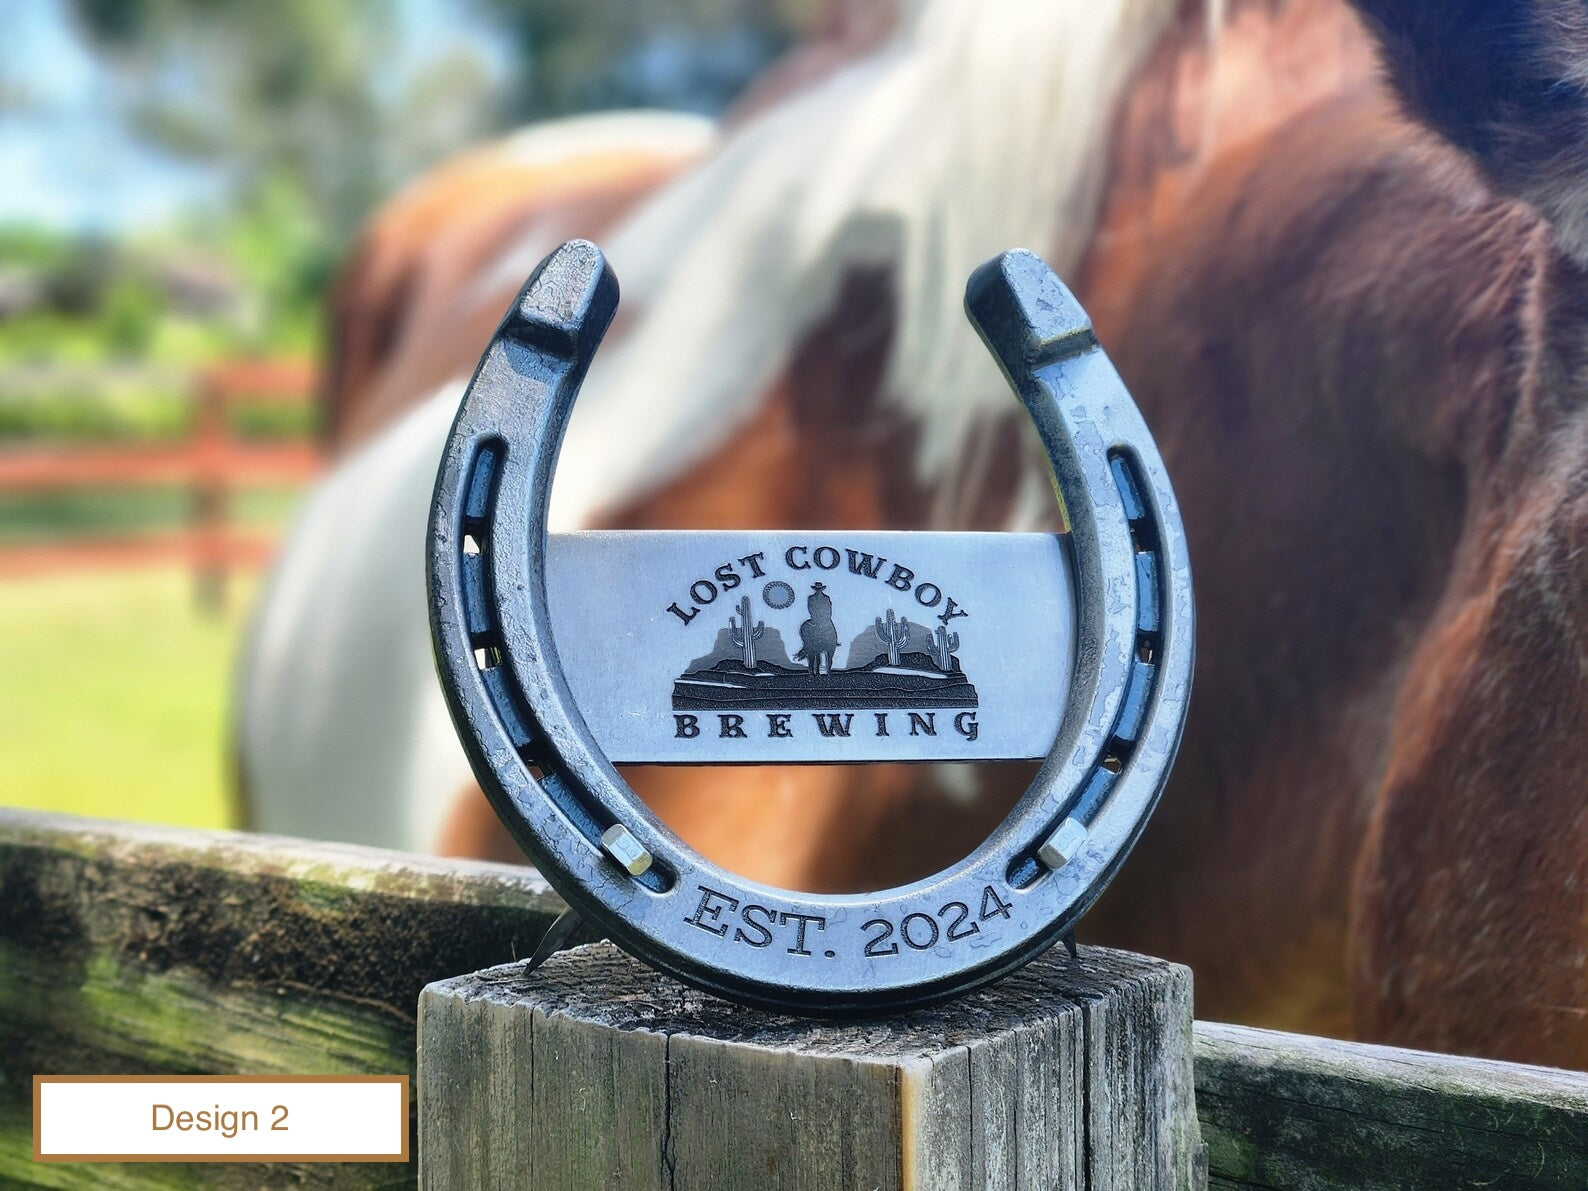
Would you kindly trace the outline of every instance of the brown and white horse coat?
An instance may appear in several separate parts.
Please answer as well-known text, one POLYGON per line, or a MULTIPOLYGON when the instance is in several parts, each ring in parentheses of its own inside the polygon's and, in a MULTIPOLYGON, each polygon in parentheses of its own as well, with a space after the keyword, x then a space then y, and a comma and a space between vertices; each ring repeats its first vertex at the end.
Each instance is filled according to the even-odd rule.
MULTIPOLYGON (((1203 6, 1146 2, 975 6, 942 1, 909 8, 883 48, 747 121, 606 236, 631 313, 589 377, 556 496, 562 525, 1032 527, 1052 518, 1013 404, 957 312, 964 275, 984 256, 1024 242, 1072 277, 1176 477, 1197 579, 1199 661, 1191 719, 1174 779, 1139 850, 1082 933, 1193 963, 1201 1013, 1547 1062, 1588 1065, 1588 896, 1581 788, 1588 768, 1588 429, 1583 409, 1588 293, 1584 283, 1588 33, 1580 4, 1361 1, 1413 122, 1378 77, 1373 39, 1339 0, 1230 2, 1211 35, 1203 6)), ((489 821, 449 800, 462 781, 428 663, 419 577, 423 506, 456 389, 442 391, 346 461, 302 524, 262 617, 241 728, 261 826, 326 833, 417 846, 495 847, 489 821), (403 831, 380 833, 394 803, 403 831)), ((900 880, 965 852, 1019 791, 1023 773, 878 769, 633 773, 664 817, 705 852, 777 883, 833 888, 900 880)))
MULTIPOLYGON (((587 379, 564 444, 552 506, 556 526, 947 526, 986 512, 983 491, 1022 501, 1030 520, 1052 505, 1041 471, 997 463, 1013 398, 958 308, 966 274, 1009 242, 1048 242, 1056 211, 1071 226, 1060 262, 1078 263, 1097 207, 1113 101, 1171 11, 1167 0, 1111 0, 1089 6, 1011 3, 1002 22, 980 21, 975 5, 939 0, 917 6, 887 45, 741 123, 710 157, 660 190, 602 240, 625 289, 619 321, 587 379), (990 484, 962 466, 966 442, 990 484)), ((469 777, 429 671, 421 567, 424 506, 462 377, 353 453, 315 496, 286 553, 254 636, 240 719, 240 738, 257 826, 416 847, 482 848, 491 825, 476 794, 459 820, 450 797, 469 777)), ((912 874, 991 822, 963 768, 931 771, 956 795, 915 806, 921 776, 901 770, 814 769, 647 773, 635 783, 697 846, 777 883, 851 887, 912 874), (870 819, 938 825, 879 861, 863 845, 870 819)), ((467 296, 517 284, 546 244, 528 236, 467 287, 467 296)), ((380 403, 425 369, 395 366, 407 351, 401 342, 382 357, 380 403)))

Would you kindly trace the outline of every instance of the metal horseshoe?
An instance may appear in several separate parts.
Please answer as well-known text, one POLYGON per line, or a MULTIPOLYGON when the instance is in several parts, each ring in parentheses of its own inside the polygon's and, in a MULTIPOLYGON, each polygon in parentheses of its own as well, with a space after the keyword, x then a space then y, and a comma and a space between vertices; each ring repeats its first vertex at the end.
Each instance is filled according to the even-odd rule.
POLYGON ((1193 664, 1193 599, 1183 526, 1163 463, 1141 417, 1073 296, 1037 256, 1016 250, 978 267, 967 283, 966 310, 1040 431, 1069 528, 1067 534, 655 533, 548 535, 547 512, 557 456, 579 387, 618 302, 617 280, 595 245, 573 240, 549 255, 525 285, 481 360, 450 433, 433 501, 428 552, 429 597, 438 670, 456 726, 479 781, 504 824, 566 901, 634 955, 687 983, 731 999, 774 1009, 837 1014, 890 1010, 942 1000, 1008 973, 1066 935, 1119 869, 1157 802, 1181 738, 1193 664), (614 768, 614 761, 943 760, 1045 756, 1028 793, 974 853, 928 879, 865 895, 811 895, 754 884, 696 855, 647 809, 614 768))

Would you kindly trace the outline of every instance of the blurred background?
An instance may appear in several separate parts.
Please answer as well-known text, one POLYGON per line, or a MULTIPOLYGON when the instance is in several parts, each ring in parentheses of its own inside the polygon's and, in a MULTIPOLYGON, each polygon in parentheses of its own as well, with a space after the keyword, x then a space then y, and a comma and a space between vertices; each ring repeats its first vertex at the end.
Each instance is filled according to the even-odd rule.
POLYGON ((0 804, 208 827, 233 825, 225 720, 240 631, 273 549, 320 464, 315 396, 327 286, 347 245, 376 205, 441 157, 535 118, 641 105, 715 114, 817 18, 812 0, 286 0, 0 0, 0 416, 0 804))

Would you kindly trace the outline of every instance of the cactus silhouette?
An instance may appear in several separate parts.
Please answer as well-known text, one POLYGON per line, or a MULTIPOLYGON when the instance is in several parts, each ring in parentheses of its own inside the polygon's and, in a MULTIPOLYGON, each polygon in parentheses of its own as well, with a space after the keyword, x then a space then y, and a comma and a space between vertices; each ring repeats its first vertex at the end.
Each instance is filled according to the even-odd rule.
POLYGON ((743 625, 734 617, 730 615, 730 638, 733 644, 741 649, 743 666, 751 670, 755 669, 757 662, 756 641, 764 634, 764 622, 757 622, 751 627, 751 603, 749 597, 744 596, 737 607, 743 625))
POLYGON ((880 617, 875 619, 875 630, 878 637, 887 648, 887 664, 891 666, 899 665, 901 652, 910 642, 910 627, 907 621, 900 621, 896 619, 894 611, 890 608, 886 614, 886 622, 880 617))
POLYGON ((953 662, 952 654, 960 647, 960 639, 957 633, 949 633, 945 625, 939 625, 934 633, 932 642, 934 659, 939 667, 946 672, 951 670, 953 662))

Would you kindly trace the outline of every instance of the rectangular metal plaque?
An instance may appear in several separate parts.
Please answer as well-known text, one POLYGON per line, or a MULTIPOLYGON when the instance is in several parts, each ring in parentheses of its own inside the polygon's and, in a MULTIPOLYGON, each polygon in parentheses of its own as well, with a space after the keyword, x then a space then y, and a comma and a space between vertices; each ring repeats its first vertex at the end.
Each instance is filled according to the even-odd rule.
POLYGON ((549 610, 557 647, 575 699, 600 747, 612 761, 677 763, 925 761, 1039 758, 1047 754, 1058 731, 1074 663, 1075 617, 1068 553, 1062 536, 1038 534, 857 532, 669 532, 576 533, 551 536, 547 572, 549 610))

